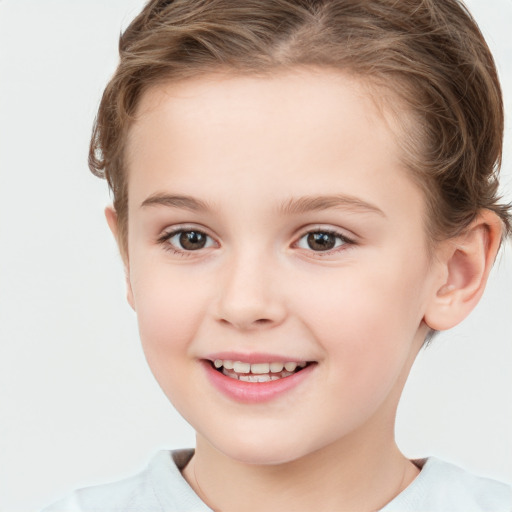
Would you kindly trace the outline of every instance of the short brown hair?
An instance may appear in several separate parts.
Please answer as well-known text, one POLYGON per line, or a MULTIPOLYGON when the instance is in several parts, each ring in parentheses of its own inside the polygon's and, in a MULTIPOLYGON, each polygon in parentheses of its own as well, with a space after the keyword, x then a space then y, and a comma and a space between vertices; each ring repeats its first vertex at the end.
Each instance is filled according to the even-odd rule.
POLYGON ((428 211, 427 230, 433 240, 455 236, 471 223, 481 209, 493 210, 503 221, 505 235, 511 231, 510 205, 498 203, 498 175, 501 162, 504 117, 501 91, 493 58, 477 25, 463 4, 455 0, 151 0, 120 37, 120 62, 102 97, 90 144, 89 165, 94 174, 107 179, 118 216, 121 251, 126 251, 127 231, 127 179, 123 160, 127 135, 142 94, 149 88, 161 82, 181 80, 221 70, 236 73, 265 73, 307 66, 334 69, 354 74, 394 99, 410 113, 414 130, 402 130, 400 138, 405 162, 425 194, 428 211))

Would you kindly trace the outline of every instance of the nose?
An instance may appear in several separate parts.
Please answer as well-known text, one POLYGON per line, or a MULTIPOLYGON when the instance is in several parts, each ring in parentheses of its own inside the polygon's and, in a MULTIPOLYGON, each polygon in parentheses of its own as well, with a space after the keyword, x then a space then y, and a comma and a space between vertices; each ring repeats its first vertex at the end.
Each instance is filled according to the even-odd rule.
POLYGON ((256 254, 251 254, 244 257, 233 258, 226 263, 217 302, 216 313, 217 320, 239 330, 252 330, 272 327, 281 324, 286 316, 286 308, 283 293, 283 280, 276 265, 272 265, 268 260, 256 254))

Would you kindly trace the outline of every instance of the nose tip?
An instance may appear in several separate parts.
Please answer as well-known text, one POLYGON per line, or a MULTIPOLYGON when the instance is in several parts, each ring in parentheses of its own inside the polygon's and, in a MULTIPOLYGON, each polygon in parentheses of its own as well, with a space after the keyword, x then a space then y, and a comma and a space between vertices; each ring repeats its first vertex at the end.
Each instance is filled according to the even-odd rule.
POLYGON ((272 277, 272 270, 268 265, 263 269, 258 265, 251 266, 239 264, 228 271, 227 276, 223 283, 217 304, 217 317, 220 323, 230 326, 239 330, 250 330, 266 328, 280 324, 286 316, 286 310, 282 294, 282 289, 272 277))
POLYGON ((224 291, 218 317, 221 323, 225 325, 229 325, 239 330, 251 330, 271 327, 280 324, 284 317, 284 309, 277 304, 274 300, 269 297, 259 297, 255 295, 250 296, 251 291, 247 289, 243 291, 245 298, 239 293, 233 295, 224 291))

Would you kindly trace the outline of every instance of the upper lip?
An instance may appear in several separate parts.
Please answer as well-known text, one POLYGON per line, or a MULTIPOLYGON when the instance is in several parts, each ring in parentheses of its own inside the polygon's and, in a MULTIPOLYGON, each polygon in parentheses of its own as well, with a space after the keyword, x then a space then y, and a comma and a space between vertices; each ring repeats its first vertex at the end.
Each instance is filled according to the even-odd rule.
POLYGON ((265 353, 251 353, 229 352, 216 352, 208 355, 204 358, 211 361, 220 360, 226 360, 235 361, 254 364, 252 363, 280 362, 284 363, 289 362, 311 362, 311 359, 293 356, 285 356, 277 354, 265 353))

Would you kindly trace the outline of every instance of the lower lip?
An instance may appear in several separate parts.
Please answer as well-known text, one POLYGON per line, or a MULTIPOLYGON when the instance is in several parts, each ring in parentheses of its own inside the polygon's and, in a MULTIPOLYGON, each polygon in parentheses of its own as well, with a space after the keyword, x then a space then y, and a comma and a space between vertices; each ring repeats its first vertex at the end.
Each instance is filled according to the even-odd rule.
POLYGON ((215 388, 229 398, 242 403, 258 403, 270 401, 288 392, 300 384, 309 377, 317 364, 311 364, 293 375, 276 380, 267 382, 248 382, 242 381, 228 377, 214 368, 209 361, 201 361, 209 379, 215 388))

